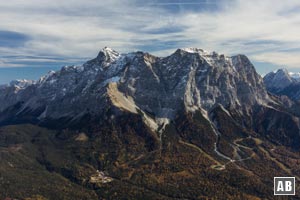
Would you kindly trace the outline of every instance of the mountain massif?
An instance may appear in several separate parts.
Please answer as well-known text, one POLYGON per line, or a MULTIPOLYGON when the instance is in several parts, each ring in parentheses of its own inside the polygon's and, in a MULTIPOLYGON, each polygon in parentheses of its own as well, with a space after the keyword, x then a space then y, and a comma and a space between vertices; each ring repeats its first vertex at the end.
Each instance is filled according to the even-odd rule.
POLYGON ((262 77, 257 74, 254 67, 245 55, 228 56, 195 48, 178 49, 168 57, 157 57, 145 52, 121 54, 109 48, 103 48, 97 57, 80 66, 67 66, 56 72, 51 72, 37 81, 13 81, 9 85, 0 87, 0 189, 0 198, 35 199, 212 199, 273 199, 273 176, 294 176, 300 181, 300 104, 283 96, 273 95, 271 91, 284 88, 294 83, 294 78, 276 75, 282 71, 262 77))

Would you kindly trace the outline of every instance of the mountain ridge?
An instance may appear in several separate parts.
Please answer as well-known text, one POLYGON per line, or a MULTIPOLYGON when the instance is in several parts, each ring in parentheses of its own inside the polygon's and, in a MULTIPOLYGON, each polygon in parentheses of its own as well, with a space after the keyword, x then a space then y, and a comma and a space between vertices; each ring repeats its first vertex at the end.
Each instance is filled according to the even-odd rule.
MULTIPOLYGON (((95 59, 90 60, 81 66, 75 66, 63 67, 60 71, 54 72, 53 71, 42 77, 37 81, 27 85, 24 82, 25 87, 17 89, 18 85, 7 87, 13 89, 15 86, 15 99, 8 100, 4 99, 11 104, 12 102, 23 101, 28 103, 21 109, 37 109, 38 102, 45 101, 48 105, 57 98, 69 98, 68 95, 74 96, 68 100, 71 102, 80 99, 74 95, 92 94, 88 92, 92 85, 100 91, 98 95, 94 92, 93 96, 89 96, 90 100, 94 102, 102 96, 106 93, 105 86, 111 83, 117 83, 119 88, 126 87, 126 92, 133 96, 136 92, 132 82, 139 78, 145 79, 145 75, 151 77, 147 81, 157 87, 163 88, 163 93, 168 93, 171 88, 178 87, 173 84, 179 84, 178 93, 174 96, 184 96, 184 102, 186 109, 203 108, 208 109, 213 106, 214 102, 219 101, 223 104, 229 103, 233 106, 239 106, 240 102, 234 102, 233 99, 239 97, 233 89, 229 88, 224 89, 232 92, 222 99, 217 101, 215 97, 201 101, 199 89, 195 86, 196 82, 202 80, 195 80, 207 75, 207 70, 211 70, 211 73, 216 73, 219 77, 224 71, 227 84, 222 87, 233 87, 229 84, 235 84, 233 79, 230 80, 227 76, 238 76, 236 69, 243 75, 242 79, 246 82, 249 75, 249 80, 256 88, 256 83, 261 84, 262 81, 257 74, 253 75, 255 70, 248 59, 242 55, 227 57, 218 54, 214 52, 210 53, 200 49, 179 49, 173 54, 164 58, 155 57, 147 53, 140 52, 125 54, 120 54, 106 46, 98 55, 95 59), (174 62, 179 59, 188 58, 199 59, 193 63, 181 63, 188 66, 178 68, 174 62), (36 96, 41 99, 30 98, 24 94, 31 90, 36 96), (238 63, 245 62, 249 69, 243 69, 238 63), (174 80, 169 81, 168 72, 171 76, 175 74, 178 77, 170 77, 174 80), (130 71, 130 76, 126 77, 126 70, 130 71), (225 67, 221 66, 214 68, 210 66, 224 65, 225 67), (125 66, 132 61, 131 66, 127 67, 125 66), (200 62, 202 66, 195 69, 200 62), (170 65, 169 68, 160 67, 170 65), (179 83, 181 78, 184 83, 179 83), (126 86, 120 86, 124 82, 126 86), (231 63, 235 63, 233 68, 231 63), (225 66, 230 66, 227 70, 225 66), (181 72, 183 76, 178 76, 181 72), (64 82, 63 79, 69 79, 64 82), (215 69, 220 70, 214 72, 215 69)), ((170 108, 166 107, 169 113, 167 114, 157 110, 159 102, 156 99, 154 108, 148 108, 150 112, 154 112, 167 118, 175 114, 171 112, 176 106, 170 108)), ((270 100, 262 86, 257 85, 261 89, 256 94, 263 96, 257 98, 261 102, 270 100)), ((222 93, 217 86, 212 86, 212 91, 207 91, 206 93, 214 92, 218 96, 222 96, 222 93)), ((139 104, 143 104, 143 97, 140 95, 134 98, 139 104)), ((207 90, 211 80, 207 79, 206 82, 202 81, 207 90)), ((0 108, 3 111, 6 107, 2 104, 0 108)), ((57 114, 53 114, 53 118, 58 117, 57 114)), ((40 118, 46 114, 42 112, 40 118)), ((202 98, 206 98, 203 92, 202 98)), ((256 101, 251 98, 253 104, 256 101)), ((47 112, 51 112, 48 107, 47 112)), ((19 115, 23 111, 18 111, 19 115)), ((146 106, 141 105, 142 109, 146 106)))
POLYGON ((79 66, 66 66, 57 72, 51 71, 36 82, 20 81, 1 89, 0 98, 0 124, 20 123, 51 124, 61 124, 63 128, 71 127, 83 120, 92 120, 105 115, 108 110, 113 109, 116 115, 120 115, 124 112, 141 115, 144 124, 154 132, 163 132, 165 127, 174 120, 177 114, 181 112, 192 113, 199 111, 207 120, 211 121, 210 113, 219 106, 227 113, 233 111, 244 118, 242 123, 252 129, 257 127, 255 116, 259 109, 267 108, 279 111, 289 110, 296 104, 287 100, 275 97, 269 94, 262 79, 248 58, 244 55, 228 56, 195 48, 178 49, 172 54, 166 57, 157 57, 148 53, 140 52, 121 54, 112 49, 105 47, 98 53, 97 57, 79 66))

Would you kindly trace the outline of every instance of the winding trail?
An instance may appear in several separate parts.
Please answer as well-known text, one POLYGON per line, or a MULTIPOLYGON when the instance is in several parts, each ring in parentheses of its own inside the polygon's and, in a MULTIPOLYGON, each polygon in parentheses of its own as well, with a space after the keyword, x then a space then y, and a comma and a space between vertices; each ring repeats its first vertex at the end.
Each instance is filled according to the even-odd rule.
POLYGON ((198 146, 191 143, 185 142, 181 140, 179 140, 179 144, 180 143, 195 149, 197 150, 206 157, 217 164, 217 165, 221 165, 221 163, 213 158, 213 157, 208 154, 203 150, 199 147, 198 146))
POLYGON ((199 147, 197 145, 179 140, 179 143, 186 145, 192 148, 196 149, 203 155, 215 163, 214 165, 211 165, 211 168, 217 170, 225 170, 227 165, 231 163, 240 162, 251 159, 256 155, 252 148, 238 143, 246 139, 253 139, 255 142, 258 149, 266 155, 266 157, 275 162, 277 166, 278 166, 284 171, 288 174, 296 177, 296 179, 300 181, 300 177, 299 176, 295 176, 292 172, 292 170, 287 167, 270 154, 271 153, 261 146, 262 142, 260 139, 249 136, 245 138, 239 138, 234 140, 232 144, 232 146, 234 149, 234 157, 236 158, 231 158, 220 152, 218 148, 218 144, 220 140, 221 134, 218 130, 216 126, 212 121, 210 117, 206 114, 205 117, 209 123, 212 129, 216 136, 216 140, 214 143, 214 152, 219 156, 224 159, 228 161, 224 164, 221 163, 208 154, 199 147), (243 158, 239 155, 238 151, 241 151, 241 148, 245 149, 250 150, 253 152, 250 156, 243 158))
POLYGON ((211 120, 212 119, 208 118, 208 122, 209 122, 212 129, 216 136, 216 142, 214 144, 214 150, 217 155, 225 159, 230 161, 231 163, 232 159, 231 158, 225 155, 218 150, 218 145, 221 135, 221 134, 218 130, 215 125, 211 120))
MULTIPOLYGON (((221 135, 217 128, 210 118, 209 117, 207 118, 211 126, 211 127, 216 135, 216 141, 214 144, 214 150, 218 156, 219 156, 227 160, 228 160, 228 162, 222 165, 216 165, 210 166, 214 169, 220 170, 224 170, 228 164, 236 162, 240 162, 251 159, 255 156, 255 154, 254 152, 249 156, 245 158, 241 158, 241 157, 238 153, 239 148, 243 148, 252 150, 252 148, 242 145, 236 143, 243 140, 247 138, 242 138, 236 139, 233 143, 232 147, 234 148, 234 154, 236 155, 237 159, 231 158, 225 155, 218 150, 218 145, 221 135)), ((249 135, 248 139, 250 137, 249 135)))

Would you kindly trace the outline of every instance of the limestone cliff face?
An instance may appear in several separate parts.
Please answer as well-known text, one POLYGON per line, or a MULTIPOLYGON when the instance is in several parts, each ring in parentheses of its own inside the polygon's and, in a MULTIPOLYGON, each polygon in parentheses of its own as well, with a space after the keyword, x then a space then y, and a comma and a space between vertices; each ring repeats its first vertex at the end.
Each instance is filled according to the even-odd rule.
POLYGON ((244 112, 249 110, 255 104, 266 105, 272 102, 264 87, 262 79, 256 72, 253 66, 246 56, 242 55, 228 57, 214 52, 210 53, 200 49, 193 48, 179 49, 171 55, 161 58, 142 52, 122 54, 108 48, 104 48, 95 59, 91 60, 80 66, 72 66, 64 67, 59 71, 49 73, 35 82, 21 81, 13 83, 9 86, 1 88, 0 99, 1 120, 5 120, 13 116, 17 118, 31 113, 36 121, 41 121, 47 119, 58 119, 64 117, 72 119, 79 119, 87 113, 94 115, 100 114, 111 103, 120 109, 135 113, 138 111, 155 114, 155 120, 149 124, 159 124, 174 118, 175 114, 180 110, 191 112, 198 110, 206 112, 218 104, 244 112), (10 109, 9 116, 5 116, 6 109, 10 109))

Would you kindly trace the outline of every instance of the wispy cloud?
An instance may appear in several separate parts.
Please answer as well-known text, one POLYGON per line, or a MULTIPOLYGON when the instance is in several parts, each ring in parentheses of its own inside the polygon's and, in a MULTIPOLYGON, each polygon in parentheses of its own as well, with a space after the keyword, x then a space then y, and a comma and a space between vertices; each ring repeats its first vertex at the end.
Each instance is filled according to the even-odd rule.
POLYGON ((300 45, 300 2, 296 0, 255 0, 251 1, 241 0, 192 0, 188 1, 176 0, 147 0, 142 2, 137 0, 112 0, 108 1, 78 0, 67 1, 51 0, 40 1, 36 0, 12 0, 8 1, 0 0, 0 58, 6 58, 5 64, 31 64, 35 61, 40 64, 60 61, 56 59, 44 60, 40 56, 46 56, 65 59, 65 63, 94 57, 99 49, 105 46, 109 46, 123 52, 138 50, 149 51, 154 54, 165 55, 172 52, 177 48, 191 46, 217 51, 221 53, 232 54, 240 53, 247 54, 253 61, 271 63, 275 65, 283 65, 289 68, 300 68, 300 45), (23 60, 19 58, 6 57, 11 55, 24 56, 23 60), (28 56, 36 57, 28 61, 28 56), (16 41, 11 39, 15 33, 16 41))

